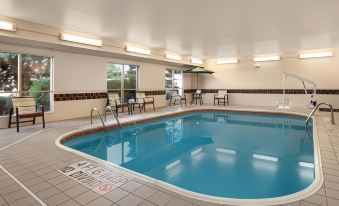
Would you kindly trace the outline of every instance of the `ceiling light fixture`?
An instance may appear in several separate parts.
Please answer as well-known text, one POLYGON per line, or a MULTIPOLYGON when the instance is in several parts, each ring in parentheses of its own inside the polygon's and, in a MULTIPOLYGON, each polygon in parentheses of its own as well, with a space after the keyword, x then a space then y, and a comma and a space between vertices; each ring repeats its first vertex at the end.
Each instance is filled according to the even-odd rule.
POLYGON ((16 31, 16 25, 13 23, 6 21, 2 21, 1 19, 0 24, 0 29, 3 30, 12 31, 16 31))
POLYGON ((61 40, 73 42, 78 43, 90 45, 95 46, 103 46, 103 41, 98 39, 90 38, 82 36, 66 33, 61 33, 60 36, 61 40))
POLYGON ((239 63, 239 59, 236 57, 229 57, 231 58, 227 58, 217 59, 217 63, 218 65, 227 64, 237 64, 239 63))
POLYGON ((165 58, 173 60, 180 61, 182 60, 182 57, 180 55, 171 53, 166 53, 165 58))
POLYGON ((152 52, 148 49, 137 47, 129 45, 126 45, 126 51, 129 52, 137 53, 146 55, 150 55, 151 53, 152 52))
POLYGON ((196 64, 202 65, 203 64, 203 60, 201 59, 192 57, 191 59, 191 63, 196 64))
POLYGON ((254 58, 253 60, 254 62, 258 62, 273 61, 279 61, 281 59, 280 56, 276 55, 274 56, 259 56, 254 58))
POLYGON ((322 52, 306 53, 301 53, 299 56, 300 59, 315 58, 327 57, 331 57, 333 56, 333 52, 329 51, 325 51, 327 52, 322 52))

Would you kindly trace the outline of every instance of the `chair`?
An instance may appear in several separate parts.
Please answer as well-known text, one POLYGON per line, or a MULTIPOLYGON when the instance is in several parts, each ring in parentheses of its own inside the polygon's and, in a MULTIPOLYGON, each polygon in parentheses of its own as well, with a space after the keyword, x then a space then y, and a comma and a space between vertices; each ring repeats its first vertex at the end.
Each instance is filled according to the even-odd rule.
POLYGON ((184 101, 186 106, 186 97, 185 94, 179 95, 178 90, 172 90, 171 97, 170 101, 169 106, 171 106, 172 102, 174 106, 178 100, 179 101, 181 106, 182 106, 182 101, 184 101))
POLYGON ((21 97, 12 97, 12 105, 13 105, 10 109, 9 119, 9 123, 8 128, 11 128, 11 123, 16 123, 17 131, 18 133, 19 131, 20 123, 32 122, 34 125, 36 121, 36 117, 42 117, 43 128, 45 128, 45 119, 44 114, 45 110, 43 105, 37 105, 35 101, 34 97, 28 96, 23 96, 21 97), (14 113, 15 110, 16 118, 16 122, 12 122, 12 117, 14 113), (20 119, 26 119, 29 118, 33 118, 32 120, 28 120, 20 121, 20 119), (38 111, 38 108, 41 108, 41 111, 38 111))
POLYGON ((118 117, 119 109, 120 108, 122 108, 122 112, 124 112, 124 108, 129 106, 128 105, 128 104, 124 102, 124 100, 120 98, 119 94, 117 93, 109 93, 108 96, 107 103, 106 107, 109 106, 113 108, 113 112, 114 110, 116 114, 118 117))
POLYGON ((226 104, 229 105, 229 101, 228 97, 227 90, 218 90, 218 93, 214 95, 214 105, 215 105, 217 101, 218 105, 221 103, 223 103, 225 107, 226 104))
POLYGON ((146 105, 151 104, 153 106, 153 110, 155 111, 155 107, 154 98, 149 96, 146 96, 145 92, 137 92, 136 95, 136 102, 141 103, 143 106, 144 111, 146 111, 146 105))

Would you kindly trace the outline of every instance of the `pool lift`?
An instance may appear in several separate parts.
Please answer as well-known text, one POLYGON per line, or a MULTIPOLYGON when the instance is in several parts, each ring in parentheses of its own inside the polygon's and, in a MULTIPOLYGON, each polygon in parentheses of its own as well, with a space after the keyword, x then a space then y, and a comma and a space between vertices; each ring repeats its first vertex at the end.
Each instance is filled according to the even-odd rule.
POLYGON ((319 107, 319 106, 324 105, 328 106, 330 108, 331 116, 331 123, 335 125, 334 116, 334 110, 331 104, 327 103, 321 103, 317 104, 317 100, 313 99, 316 94, 316 85, 314 81, 309 79, 304 78, 295 74, 285 71, 283 73, 283 93, 282 102, 278 102, 277 107, 279 109, 290 109, 291 104, 290 103, 289 99, 285 98, 285 93, 286 95, 285 88, 285 80, 287 77, 291 77, 299 80, 302 82, 305 92, 306 95, 310 95, 310 101, 308 105, 307 104, 308 108, 312 109, 312 110, 305 122, 305 126, 307 124, 315 112, 319 107), (313 92, 312 90, 311 94, 307 88, 305 83, 311 84, 313 92))
POLYGON ((313 99, 316 94, 316 85, 314 81, 309 79, 304 78, 295 74, 285 71, 283 73, 283 89, 282 102, 278 102, 277 104, 277 108, 280 109, 290 109, 291 105, 291 103, 289 99, 284 97, 286 96, 286 93, 285 84, 285 80, 287 77, 291 77, 295 79, 297 79, 301 81, 306 95, 310 95, 310 101, 308 105, 306 106, 311 109, 315 108, 317 104, 317 100, 313 99), (306 86, 306 83, 310 85, 311 85, 313 91, 311 92, 310 93, 306 86))

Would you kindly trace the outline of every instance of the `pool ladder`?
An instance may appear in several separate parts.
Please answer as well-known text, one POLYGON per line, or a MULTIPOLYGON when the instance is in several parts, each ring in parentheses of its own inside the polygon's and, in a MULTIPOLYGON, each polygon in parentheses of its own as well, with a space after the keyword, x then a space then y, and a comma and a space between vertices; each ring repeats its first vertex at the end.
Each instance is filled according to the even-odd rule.
POLYGON ((331 104, 327 103, 319 103, 312 111, 309 115, 305 122, 306 126, 308 122, 311 118, 315 112, 319 107, 319 106, 324 105, 330 106, 329 107, 331 111, 331 123, 334 124, 335 124, 334 117, 334 110, 331 104))
MULTIPOLYGON (((91 110, 90 117, 91 115, 91 125, 93 125, 93 112, 97 112, 96 113, 100 120, 103 126, 103 128, 107 129, 105 128, 107 128, 102 118, 102 117, 99 112, 97 108, 95 107, 94 106, 91 110)), ((107 106, 105 109, 105 122, 106 120, 106 111, 108 110, 112 112, 113 116, 117 122, 117 123, 121 129, 121 125, 120 122, 118 118, 110 106, 107 106)))

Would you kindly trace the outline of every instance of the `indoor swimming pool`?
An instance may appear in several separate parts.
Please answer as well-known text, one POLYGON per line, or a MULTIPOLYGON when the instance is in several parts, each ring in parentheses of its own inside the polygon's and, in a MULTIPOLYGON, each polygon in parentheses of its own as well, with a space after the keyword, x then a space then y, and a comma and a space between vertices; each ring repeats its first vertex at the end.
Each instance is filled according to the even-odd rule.
POLYGON ((81 136, 67 141, 64 145, 81 152, 112 163, 149 177, 169 184, 184 191, 221 198, 254 199, 275 198, 294 194, 308 188, 316 178, 316 160, 313 136, 313 130, 312 121, 305 129, 305 119, 301 117, 282 115, 260 114, 236 112, 206 111, 204 112, 191 112, 170 117, 162 118, 118 129, 114 129, 81 136))

